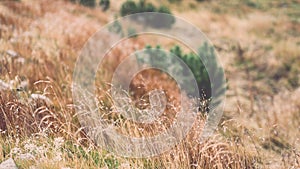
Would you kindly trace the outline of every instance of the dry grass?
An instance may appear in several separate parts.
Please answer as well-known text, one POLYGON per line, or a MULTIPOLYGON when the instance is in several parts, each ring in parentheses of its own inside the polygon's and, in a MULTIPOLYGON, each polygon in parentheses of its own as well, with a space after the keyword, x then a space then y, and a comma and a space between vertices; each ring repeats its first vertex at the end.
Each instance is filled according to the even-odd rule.
MULTIPOLYGON (((202 131, 205 118, 200 112, 188 136, 173 149, 157 157, 144 159, 132 159, 115 156, 96 146, 85 134, 78 121, 74 108, 71 89, 72 73, 77 56, 86 40, 113 16, 121 2, 117 2, 107 14, 98 9, 90 9, 64 1, 49 2, 45 0, 32 3, 30 0, 22 2, 0 2, 0 9, 0 162, 12 156, 20 168, 61 168, 65 167, 76 168, 263 168, 300 168, 300 117, 299 86, 300 80, 299 22, 295 22, 288 12, 282 11, 281 15, 277 15, 274 9, 261 10, 240 4, 242 8, 229 12, 232 4, 228 3, 223 7, 214 2, 197 3, 192 1, 184 5, 184 9, 193 8, 189 11, 183 10, 171 4, 171 8, 178 9, 175 13, 187 19, 202 29, 214 43, 220 55, 224 57, 224 64, 229 84, 225 113, 215 136, 203 142, 197 142, 202 131)), ((160 128, 144 125, 140 126, 125 120, 122 125, 127 127, 123 132, 138 136, 150 135, 167 128, 175 113, 173 108, 178 106, 179 92, 173 80, 155 70, 142 72, 132 81, 131 88, 135 93, 131 96, 141 108, 146 108, 150 100, 140 102, 139 98, 146 97, 149 91, 159 88, 168 92, 168 99, 174 107, 169 107, 164 115, 164 125, 160 128), (141 126, 149 133, 142 133, 138 130, 141 126)), ((101 71, 97 78, 104 80, 110 79, 113 71, 120 62, 133 51, 144 47, 148 38, 144 37, 125 41, 126 46, 118 46, 108 54, 106 73, 101 71)), ((98 99, 106 102, 102 113, 106 113, 108 118, 115 113, 110 102, 108 92, 110 88, 99 83, 98 99)), ((163 39, 160 44, 167 47, 172 43, 163 39)), ((263 2, 261 9, 265 9, 263 2)), ((275 8, 279 5, 274 3, 275 8)))

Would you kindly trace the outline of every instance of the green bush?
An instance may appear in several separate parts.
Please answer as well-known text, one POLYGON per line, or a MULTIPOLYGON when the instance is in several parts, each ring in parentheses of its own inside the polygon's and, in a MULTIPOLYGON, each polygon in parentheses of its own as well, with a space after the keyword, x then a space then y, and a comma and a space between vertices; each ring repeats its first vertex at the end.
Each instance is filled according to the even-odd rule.
POLYGON ((101 0, 99 4, 104 12, 105 11, 108 9, 109 9, 110 5, 110 0, 101 0))
POLYGON ((108 28, 110 32, 118 34, 122 37, 124 36, 123 28, 119 21, 117 20, 116 20, 108 27, 110 28, 108 28))
POLYGON ((95 0, 80 0, 79 3, 85 6, 93 8, 93 6, 94 8, 96 4, 95 0))
POLYGON ((139 35, 136 35, 136 30, 133 28, 129 27, 127 30, 127 36, 130 37, 135 38, 139 35))
POLYGON ((149 3, 148 2, 145 6, 143 11, 141 12, 156 12, 156 8, 153 4, 149 3))
POLYGON ((136 7, 137 5, 137 11, 134 13, 149 12, 154 12, 156 11, 156 7, 151 3, 146 3, 145 0, 141 0, 137 3, 136 7))
MULTIPOLYGON (((223 83, 225 82, 223 73, 222 68, 217 65, 216 58, 213 47, 208 45, 208 43, 204 43, 199 49, 197 54, 191 53, 184 54, 179 46, 175 46, 170 49, 170 53, 180 58, 190 69, 194 76, 197 83, 199 94, 202 98, 207 99, 212 98, 212 90, 213 88, 217 96, 222 95, 225 91, 225 87, 223 83), (215 80, 214 84, 211 83, 210 78, 215 80), (208 71, 212 74, 209 78, 208 71), (207 66, 209 67, 205 67, 205 63, 207 66), (202 61, 199 56, 203 59, 202 61)), ((146 46, 146 53, 152 56, 154 55, 160 59, 158 60, 151 60, 147 62, 156 67, 157 66, 161 67, 168 68, 168 71, 171 71, 180 77, 186 84, 188 89, 187 94, 194 96, 198 95, 192 87, 190 83, 192 79, 190 79, 187 75, 188 72, 182 68, 180 64, 174 60, 175 58, 170 56, 165 52, 161 52, 161 47, 157 46, 155 49, 150 46, 146 46), (179 65, 173 65, 177 63, 179 65)), ((138 55, 138 63, 145 63, 145 60, 138 55)))
POLYGON ((252 8, 257 8, 258 9, 262 8, 261 3, 260 5, 259 1, 249 0, 243 0, 242 2, 246 4, 248 6, 252 8))
MULTIPOLYGON (((122 4, 120 11, 121 16, 124 16, 137 13, 148 12, 156 12, 169 14, 162 17, 161 15, 156 15, 154 14, 150 16, 145 16, 144 20, 145 24, 147 24, 156 28, 167 28, 171 27, 174 22, 175 22, 175 18, 170 14, 172 14, 170 10, 165 6, 161 6, 157 9, 152 3, 147 3, 143 0, 141 0, 137 3, 131 0, 127 0, 126 2, 122 4)), ((134 18, 132 19, 136 20, 138 19, 134 18)))
POLYGON ((144 0, 140 0, 137 4, 133 1, 131 0, 127 0, 126 2, 122 4, 120 12, 121 15, 124 16, 136 13, 147 12, 154 12, 156 11, 156 7, 151 3, 145 3, 145 1, 144 0))
POLYGON ((169 10, 170 9, 164 6, 161 6, 158 10, 159 13, 163 13, 168 14, 170 15, 165 15, 163 16, 159 15, 158 18, 154 18, 153 21, 154 21, 154 25, 153 26, 157 28, 161 28, 166 27, 168 28, 172 26, 173 23, 174 25, 175 19, 171 14, 171 11, 169 10), (158 22, 155 22, 156 21, 158 22))
POLYGON ((177 3, 183 1, 181 0, 167 0, 171 3, 177 3))
POLYGON ((135 2, 131 0, 127 0, 126 2, 122 4, 120 12, 121 16, 124 16, 136 13, 138 12, 138 10, 137 6, 135 2))

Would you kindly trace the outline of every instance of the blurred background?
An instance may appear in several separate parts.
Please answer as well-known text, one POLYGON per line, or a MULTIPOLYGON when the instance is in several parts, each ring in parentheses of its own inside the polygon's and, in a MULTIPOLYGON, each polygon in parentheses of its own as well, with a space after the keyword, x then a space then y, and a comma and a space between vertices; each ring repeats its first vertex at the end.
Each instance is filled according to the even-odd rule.
MULTIPOLYGON (((227 1, 217 0, 137 0, 133 1, 119 0, 57 0, 53 1, 41 0, 13 0, 0 2, 0 162, 12 157, 19 168, 222 168, 300 168, 300 0, 231 0, 227 1), (108 23, 117 18, 139 12, 160 12, 175 15, 198 27, 211 41, 225 72, 227 87, 224 113, 215 133, 209 140, 200 143, 196 141, 201 132, 207 114, 202 110, 189 135, 171 150, 154 158, 134 159, 120 157, 100 148, 88 137, 78 121, 72 97, 72 77, 77 57, 88 38, 108 23)), ((165 38, 157 39, 145 36, 133 36, 123 44, 117 45, 109 54, 107 72, 99 71, 96 78, 101 79, 112 78, 110 74, 122 59, 137 49, 152 48, 158 47, 182 55, 182 58, 194 56, 187 48, 165 38)), ((154 88, 161 88, 169 92, 168 99, 176 107, 178 103, 178 89, 172 80, 154 70, 147 72, 141 72, 132 83, 131 90, 135 92, 131 97, 136 101, 136 105, 141 109, 149 103, 149 99, 139 100, 154 88)), ((109 86, 98 81, 99 110, 106 118, 126 129, 122 131, 133 136, 142 136, 140 129, 145 130, 145 135, 151 135, 153 131, 164 131, 160 127, 131 125, 116 113, 108 92, 109 86)), ((176 112, 170 107, 165 114, 164 126, 169 126, 176 112)), ((174 25, 172 20, 168 20, 163 24, 157 26, 163 30, 174 25)), ((117 25, 113 30, 134 35, 135 30, 124 30, 117 25)), ((201 99, 204 105, 209 98, 209 94, 201 99)), ((104 42, 109 37, 102 37, 104 42)))

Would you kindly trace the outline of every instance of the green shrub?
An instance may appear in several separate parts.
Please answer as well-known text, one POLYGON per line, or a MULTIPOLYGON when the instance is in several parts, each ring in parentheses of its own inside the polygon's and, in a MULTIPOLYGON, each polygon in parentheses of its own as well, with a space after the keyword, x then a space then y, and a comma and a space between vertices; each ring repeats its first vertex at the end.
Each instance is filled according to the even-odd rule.
POLYGON ((140 0, 137 4, 133 1, 131 0, 127 0, 126 2, 122 4, 120 12, 122 16, 124 16, 136 13, 147 12, 155 12, 156 10, 155 6, 151 3, 145 3, 145 1, 144 0, 140 0))
POLYGON ((137 5, 137 13, 142 12, 144 12, 145 8, 146 5, 145 0, 141 0, 137 3, 136 7, 137 5))
POLYGON ((110 0, 101 0, 99 4, 104 12, 105 11, 108 9, 109 9, 110 4, 110 0))
MULTIPOLYGON (((199 96, 205 99, 208 99, 212 97, 212 90, 213 88, 217 96, 222 95, 225 91, 225 87, 223 83, 225 82, 223 73, 222 68, 217 65, 216 58, 213 47, 208 45, 208 43, 204 43, 198 50, 198 54, 192 53, 184 54, 179 46, 175 46, 169 50, 174 55, 180 58, 190 69, 194 76, 198 86, 199 96), (211 84, 210 78, 215 80, 215 84, 211 84), (209 78, 208 71, 212 74, 209 78), (207 66, 209 67, 205 67, 205 63, 207 66), (202 61, 199 56, 203 59, 202 61)), ((184 81, 187 86, 188 91, 186 91, 188 95, 196 96, 198 95, 192 87, 190 83, 192 79, 186 75, 188 72, 186 70, 182 69, 182 65, 174 60, 175 58, 170 56, 166 52, 162 52, 160 45, 153 49, 151 46, 146 46, 146 53, 152 56, 154 55, 160 59, 158 60, 150 60, 147 62, 154 66, 163 67, 168 69, 168 71, 171 71, 180 77, 184 81), (179 65, 173 65, 177 63, 179 65)), ((138 55, 138 63, 145 63, 145 60, 138 55)))
MULTIPOLYGON (((109 28, 108 28, 110 32, 118 34, 122 37, 124 36, 123 28, 119 21, 117 20, 115 20, 110 26, 109 28)), ((117 19, 116 17, 115 19, 117 19)))
POLYGON ((252 8, 257 8, 258 9, 262 8, 260 3, 258 2, 260 1, 248 0, 243 0, 245 1, 241 1, 243 2, 248 6, 252 8))
POLYGON ((155 24, 153 26, 157 28, 161 28, 166 27, 168 28, 172 26, 173 23, 174 25, 175 19, 171 14, 171 11, 169 10, 170 9, 164 6, 161 6, 158 10, 159 13, 163 13, 168 14, 170 15, 166 15, 160 16, 162 15, 157 16, 160 18, 155 18, 153 19, 155 24), (155 22, 156 21, 158 22, 155 22))
MULTIPOLYGON (((165 6, 161 6, 157 9, 152 3, 147 3, 143 0, 141 0, 137 3, 131 0, 127 0, 126 2, 122 4, 120 11, 121 16, 124 16, 137 13, 148 12, 157 12, 169 14, 162 17, 162 15, 156 15, 154 14, 150 16, 143 16, 145 17, 144 20, 145 24, 147 24, 156 28, 167 28, 171 27, 175 20, 174 16, 171 15, 171 11, 165 6)), ((134 18, 132 19, 136 20, 138 19, 134 18)))
POLYGON ((137 31, 133 28, 129 27, 127 30, 127 33, 128 37, 132 37, 133 38, 137 37, 136 32, 137 31))
POLYGON ((153 4, 149 3, 148 2, 144 8, 143 12, 156 12, 156 8, 153 4))
POLYGON ((120 12, 121 16, 124 16, 136 13, 138 12, 137 6, 135 2, 131 0, 127 0, 126 2, 122 4, 120 12))
POLYGON ((94 8, 96 4, 95 0, 80 0, 79 3, 85 6, 93 8, 93 6, 94 8))
POLYGON ((145 0, 141 0, 137 3, 136 7, 137 5, 137 9, 136 13, 147 12, 154 12, 156 11, 156 7, 151 3, 146 3, 145 0))
POLYGON ((171 3, 177 3, 183 1, 181 0, 167 0, 171 3))

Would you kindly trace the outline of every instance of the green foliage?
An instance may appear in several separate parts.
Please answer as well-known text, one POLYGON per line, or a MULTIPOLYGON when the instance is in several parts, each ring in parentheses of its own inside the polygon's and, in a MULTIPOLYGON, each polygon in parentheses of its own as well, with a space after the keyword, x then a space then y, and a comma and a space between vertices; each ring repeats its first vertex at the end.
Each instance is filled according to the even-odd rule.
POLYGON ((118 20, 114 21, 112 25, 109 27, 109 31, 114 33, 119 34, 123 37, 123 35, 124 35, 122 26, 118 20))
POLYGON ((183 1, 181 0, 167 0, 171 3, 177 3, 183 1))
MULTIPOLYGON (((209 98, 211 97, 211 85, 208 73, 204 65, 204 64, 198 55, 194 53, 183 54, 183 53, 180 47, 179 46, 175 46, 169 51, 179 57, 191 70, 194 75, 195 78, 197 83, 200 96, 204 91, 205 96, 209 98)), ((199 49, 198 53, 199 55, 203 55, 206 49, 201 46, 199 49)), ((215 57, 214 54, 211 56, 208 57, 215 57)), ((189 94, 193 95, 193 93, 189 93, 189 94)))
POLYGON ((95 0, 80 0, 79 3, 83 5, 91 8, 95 7, 96 3, 95 0))
POLYGON ((260 1, 248 0, 244 0, 243 2, 248 6, 254 8, 260 9, 261 7, 260 3, 258 2, 260 1))
MULTIPOLYGON (((222 95, 225 91, 225 87, 223 83, 225 82, 223 73, 222 68, 217 65, 216 57, 214 51, 213 47, 208 45, 208 43, 204 43, 198 50, 198 54, 192 53, 184 54, 180 46, 175 46, 169 50, 174 55, 178 57, 188 66, 190 70, 193 74, 197 83, 199 94, 202 98, 208 99, 212 97, 212 90, 213 88, 217 96, 222 95), (215 83, 213 85, 209 79, 213 79, 215 83), (208 70, 211 74, 211 77, 209 77, 208 70), (201 56, 202 60, 198 57, 201 56)), ((146 53, 151 56, 155 55, 159 60, 150 60, 146 63, 150 63, 152 65, 165 68, 172 69, 171 71, 180 77, 185 83, 188 87, 188 91, 185 91, 190 95, 195 96, 199 95, 195 93, 195 89, 192 89, 190 83, 192 79, 188 79, 191 77, 187 77, 187 71, 183 69, 183 67, 180 63, 176 62, 174 57, 172 57, 165 52, 162 52, 161 47, 157 46, 155 49, 150 46, 146 46, 146 53)), ((139 57, 138 58, 139 63, 143 63, 146 61, 139 57)))
POLYGON ((71 141, 66 141, 66 142, 63 146, 63 150, 67 153, 69 158, 78 158, 86 160, 86 162, 91 162, 100 168, 106 167, 106 166, 110 169, 118 168, 119 164, 119 161, 113 156, 108 155, 107 152, 103 151, 99 151, 96 149, 87 150, 86 148, 80 145, 77 145, 75 144, 71 141))
POLYGON ((162 13, 169 14, 169 15, 160 16, 162 15, 157 16, 160 18, 156 18, 153 20, 158 22, 154 22, 154 26, 157 28, 161 28, 166 27, 168 28, 172 26, 173 23, 174 25, 175 19, 171 14, 171 11, 169 10, 170 9, 164 6, 161 6, 158 10, 158 12, 162 13))
MULTIPOLYGON (((161 6, 158 8, 157 8, 151 3, 147 3, 143 0, 141 0, 137 3, 131 0, 127 0, 126 2, 122 4, 120 11, 121 16, 124 16, 137 13, 148 12, 156 12, 168 14, 170 15, 160 16, 162 15, 154 15, 154 14, 150 17, 151 16, 145 18, 144 22, 156 28, 167 28, 171 27, 174 22, 175 22, 175 18, 170 14, 172 14, 169 8, 165 6, 161 6)), ((132 18, 135 19, 136 21, 136 18, 132 18)))
POLYGON ((156 8, 153 4, 149 3, 147 4, 146 4, 143 11, 141 12, 156 12, 156 8))
POLYGON ((105 11, 109 9, 110 5, 110 0, 101 0, 99 4, 102 8, 103 11, 105 11))
MULTIPOLYGON (((193 73, 196 72, 196 79, 198 75, 199 76, 202 77, 197 79, 198 87, 203 88, 208 98, 211 98, 212 94, 212 89, 214 92, 214 96, 217 97, 212 99, 214 99, 213 103, 214 105, 212 106, 219 104, 219 100, 217 100, 219 97, 225 93, 226 88, 225 84, 226 80, 223 71, 222 67, 220 67, 217 63, 217 58, 214 51, 213 46, 211 46, 207 43, 205 42, 198 50, 198 55, 203 59, 202 62, 198 62, 199 66, 203 63, 207 66, 206 67, 202 67, 202 70, 197 67, 193 67, 192 70, 193 73), (210 73, 209 77, 205 72, 210 72, 210 73), (214 83, 211 83, 210 80, 213 80, 214 83)), ((188 65, 191 63, 187 63, 188 65)))
POLYGON ((104 160, 106 164, 109 169, 114 169, 118 168, 119 164, 118 160, 117 160, 113 158, 108 158, 104 160))
POLYGON ((1 149, 2 153, 2 154, 4 158, 11 156, 10 155, 10 153, 12 148, 10 144, 1 143, 2 145, 1 144, 2 150, 1 149))
POLYGON ((137 7, 137 6, 134 1, 130 0, 127 0, 126 2, 122 4, 120 12, 121 16, 125 16, 131 14, 136 13, 138 12, 137 7))
POLYGON ((133 37, 133 38, 137 37, 136 32, 137 31, 133 28, 129 27, 127 31, 128 38, 129 37, 133 37))

